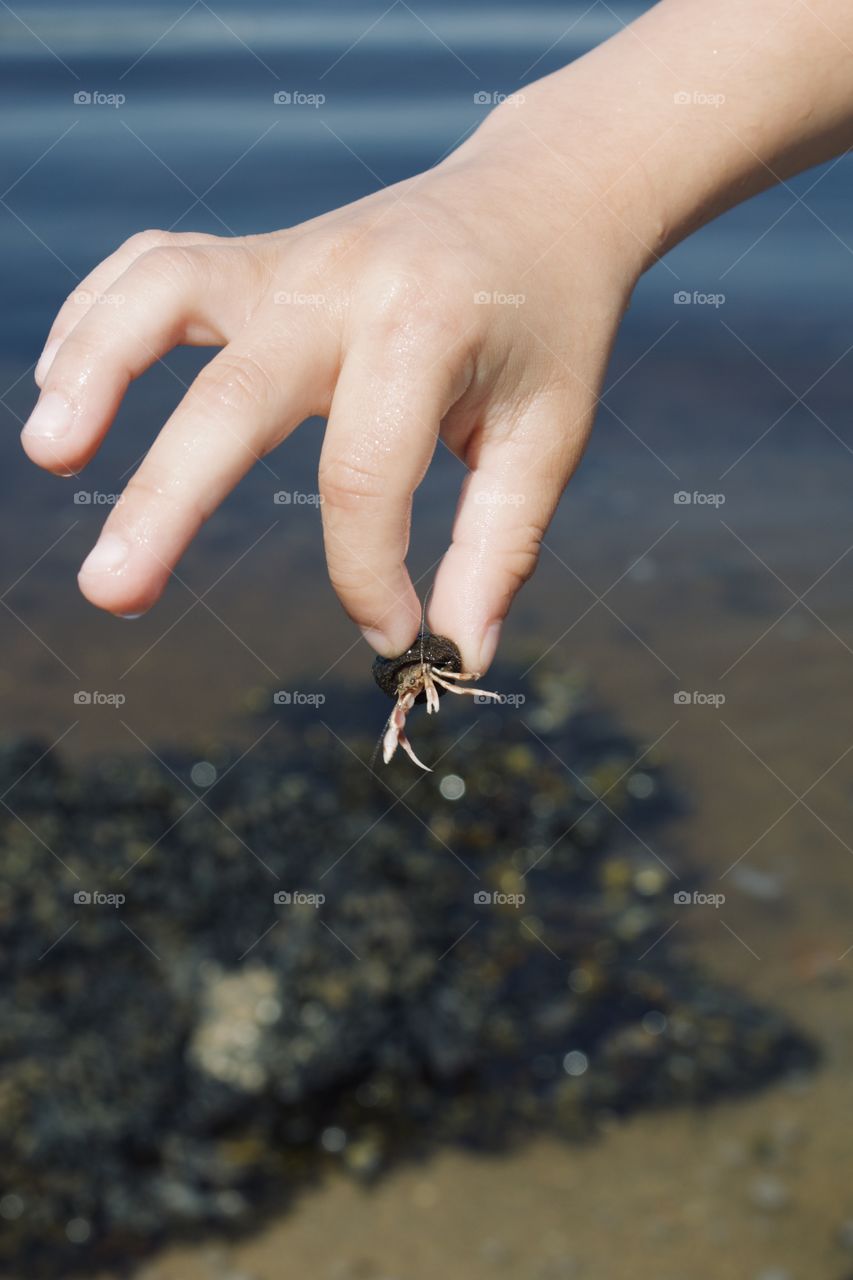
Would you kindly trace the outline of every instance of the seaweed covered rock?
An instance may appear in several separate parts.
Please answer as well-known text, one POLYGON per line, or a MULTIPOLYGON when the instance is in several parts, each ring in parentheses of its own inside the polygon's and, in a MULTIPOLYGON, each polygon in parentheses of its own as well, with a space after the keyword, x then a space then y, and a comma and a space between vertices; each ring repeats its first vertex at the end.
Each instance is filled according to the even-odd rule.
POLYGON ((457 721, 421 724, 437 772, 413 779, 405 764, 376 776, 366 764, 370 747, 340 739, 319 723, 287 717, 245 758, 236 750, 193 771, 191 760, 112 760, 72 766, 37 743, 11 742, 0 753, 0 786, 9 796, 0 823, 3 857, 0 1017, 0 1262, 33 1277, 127 1256, 183 1227, 243 1225, 337 1160, 359 1178, 373 1178, 393 1159, 446 1142, 497 1150, 537 1129, 583 1136, 603 1113, 745 1089, 812 1060, 814 1052, 782 1018, 705 979, 663 936, 672 920, 672 875, 638 836, 667 809, 665 782, 656 767, 597 714, 576 706, 567 683, 552 676, 523 709, 473 707, 462 739, 457 721))

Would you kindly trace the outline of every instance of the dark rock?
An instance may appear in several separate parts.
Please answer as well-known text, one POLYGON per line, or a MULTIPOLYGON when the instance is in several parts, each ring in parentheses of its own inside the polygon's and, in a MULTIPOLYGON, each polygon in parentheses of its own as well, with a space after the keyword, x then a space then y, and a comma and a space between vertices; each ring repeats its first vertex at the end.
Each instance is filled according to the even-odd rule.
MULTIPOLYGON (((405 760, 376 776, 365 763, 371 744, 347 750, 319 724, 283 719, 263 745, 229 771, 240 753, 205 754, 218 780, 203 797, 148 758, 73 766, 35 742, 10 743, 0 751, 0 789, 12 788, 0 820, 3 857, 0 1016, 0 1266, 34 1278, 123 1261, 175 1230, 239 1227, 334 1164, 367 1181, 396 1158, 450 1142, 497 1151, 541 1127, 573 1137, 595 1134, 599 1119, 645 1105, 705 1101, 726 1090, 744 1090, 813 1061, 814 1051, 782 1018, 707 980, 661 939, 671 923, 672 883, 618 819, 639 831, 663 811, 667 779, 645 758, 641 785, 632 784, 638 749, 602 717, 553 692, 562 687, 552 673, 547 684, 559 713, 550 718, 529 694, 535 735, 511 707, 420 718, 418 733, 436 759, 457 739, 462 716, 474 723, 447 760, 465 783, 464 793, 448 801, 435 775, 415 776, 405 760)), ((198 755, 168 762, 186 780, 198 755)))

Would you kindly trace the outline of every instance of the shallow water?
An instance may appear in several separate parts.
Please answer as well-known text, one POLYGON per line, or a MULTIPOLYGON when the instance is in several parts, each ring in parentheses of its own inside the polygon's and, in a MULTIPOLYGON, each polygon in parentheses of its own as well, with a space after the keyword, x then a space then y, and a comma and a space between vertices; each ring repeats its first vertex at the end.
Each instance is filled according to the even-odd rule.
MULTIPOLYGON (((756 200, 702 231, 643 280, 620 337, 592 446, 549 535, 541 566, 508 624, 503 657, 525 669, 541 652, 582 670, 639 741, 659 746, 694 801, 674 834, 727 900, 723 908, 686 907, 675 925, 715 974, 785 1009, 822 1044, 826 1061, 806 1091, 777 1090, 700 1114, 672 1111, 615 1125, 593 1147, 568 1151, 544 1141, 501 1161, 449 1155, 391 1176, 371 1194, 334 1182, 307 1195, 297 1211, 223 1258, 201 1244, 148 1267, 153 1276, 280 1275, 285 1253, 294 1273, 354 1277, 644 1275, 670 1280, 771 1275, 841 1280, 852 1264, 839 1235, 853 1209, 847 1193, 852 926, 850 697, 853 624, 849 378, 853 333, 850 207, 853 162, 848 158, 756 200), (721 307, 673 304, 679 290, 726 294, 721 307), (676 492, 724 495, 721 506, 674 503, 676 492), (691 695, 725 695, 716 707, 691 695)), ((480 116, 472 94, 481 84, 507 91, 577 17, 577 26, 536 65, 543 73, 602 37, 633 9, 542 4, 491 22, 495 6, 418 6, 418 13, 459 57, 400 5, 327 75, 328 123, 370 167, 353 157, 313 114, 283 114, 270 99, 279 83, 308 91, 384 6, 351 6, 319 19, 272 3, 217 11, 272 72, 200 5, 130 69, 184 7, 82 5, 70 22, 57 7, 33 3, 18 11, 80 80, 7 12, 2 13, 2 190, 0 233, 9 299, 0 320, 2 406, 2 709, 10 732, 37 730, 72 751, 141 751, 140 744, 253 741, 244 712, 269 685, 320 693, 324 680, 367 681, 370 656, 341 614, 323 577, 316 508, 272 502, 278 488, 312 492, 320 433, 309 425, 250 477, 200 537, 153 615, 131 624, 97 615, 77 594, 73 576, 105 513, 100 503, 74 503, 75 491, 112 494, 164 419, 200 357, 180 352, 133 389, 102 455, 78 483, 40 475, 18 454, 17 425, 33 399, 29 373, 55 305, 98 257, 143 224, 251 231, 298 220, 375 188, 432 162, 480 116), (73 105, 79 86, 115 93, 122 85, 128 102, 119 109, 73 105), (77 690, 123 693, 124 706, 74 704, 77 690), (271 125, 264 138, 189 213, 184 212, 271 125)), ((447 534, 460 468, 442 452, 418 497, 412 565, 425 584, 447 534)))

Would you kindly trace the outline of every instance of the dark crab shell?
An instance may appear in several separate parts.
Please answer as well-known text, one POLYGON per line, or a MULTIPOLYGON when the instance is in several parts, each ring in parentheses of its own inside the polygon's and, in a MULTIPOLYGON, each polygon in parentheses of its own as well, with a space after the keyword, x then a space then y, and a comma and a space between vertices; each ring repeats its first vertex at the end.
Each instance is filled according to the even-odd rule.
MULTIPOLYGON (((405 652, 394 658, 387 659, 377 655, 372 667, 372 674, 379 688, 393 700, 397 700, 400 675, 404 669, 420 663, 456 672, 462 672, 461 654, 455 643, 447 638, 423 631, 405 652)), ((424 701, 424 695, 420 694, 416 701, 424 701)))

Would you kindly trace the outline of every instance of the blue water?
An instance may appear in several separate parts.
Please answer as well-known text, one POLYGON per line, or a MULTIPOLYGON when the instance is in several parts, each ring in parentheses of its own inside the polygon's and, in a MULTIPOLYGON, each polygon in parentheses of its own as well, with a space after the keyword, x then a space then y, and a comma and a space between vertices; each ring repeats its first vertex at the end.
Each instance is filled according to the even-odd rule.
MULTIPOLYGON (((0 250, 4 259, 7 305, 0 320, 4 352, 32 358, 56 305, 75 279, 126 236, 146 225, 242 234, 295 223, 418 171, 438 158, 484 116, 476 92, 514 91, 531 78, 555 69, 606 37, 646 6, 614 0, 614 4, 517 3, 418 4, 353 3, 216 5, 98 3, 30 3, 0 14, 0 185, 10 209, 0 208, 0 250), (276 106, 272 95, 281 90, 326 94, 323 108, 276 106), (74 104, 79 91, 125 95, 121 107, 74 104), (194 199, 207 190, 206 208, 194 199)), ((799 321, 822 330, 848 321, 853 262, 853 230, 850 226, 853 162, 849 157, 824 174, 811 173, 734 211, 673 253, 668 268, 657 268, 643 285, 629 327, 642 328, 658 310, 671 317, 673 288, 723 288, 742 315, 796 305, 799 321), (780 223, 750 252, 750 247, 780 215, 780 223), (795 201, 817 181, 807 200, 812 211, 795 201)))

